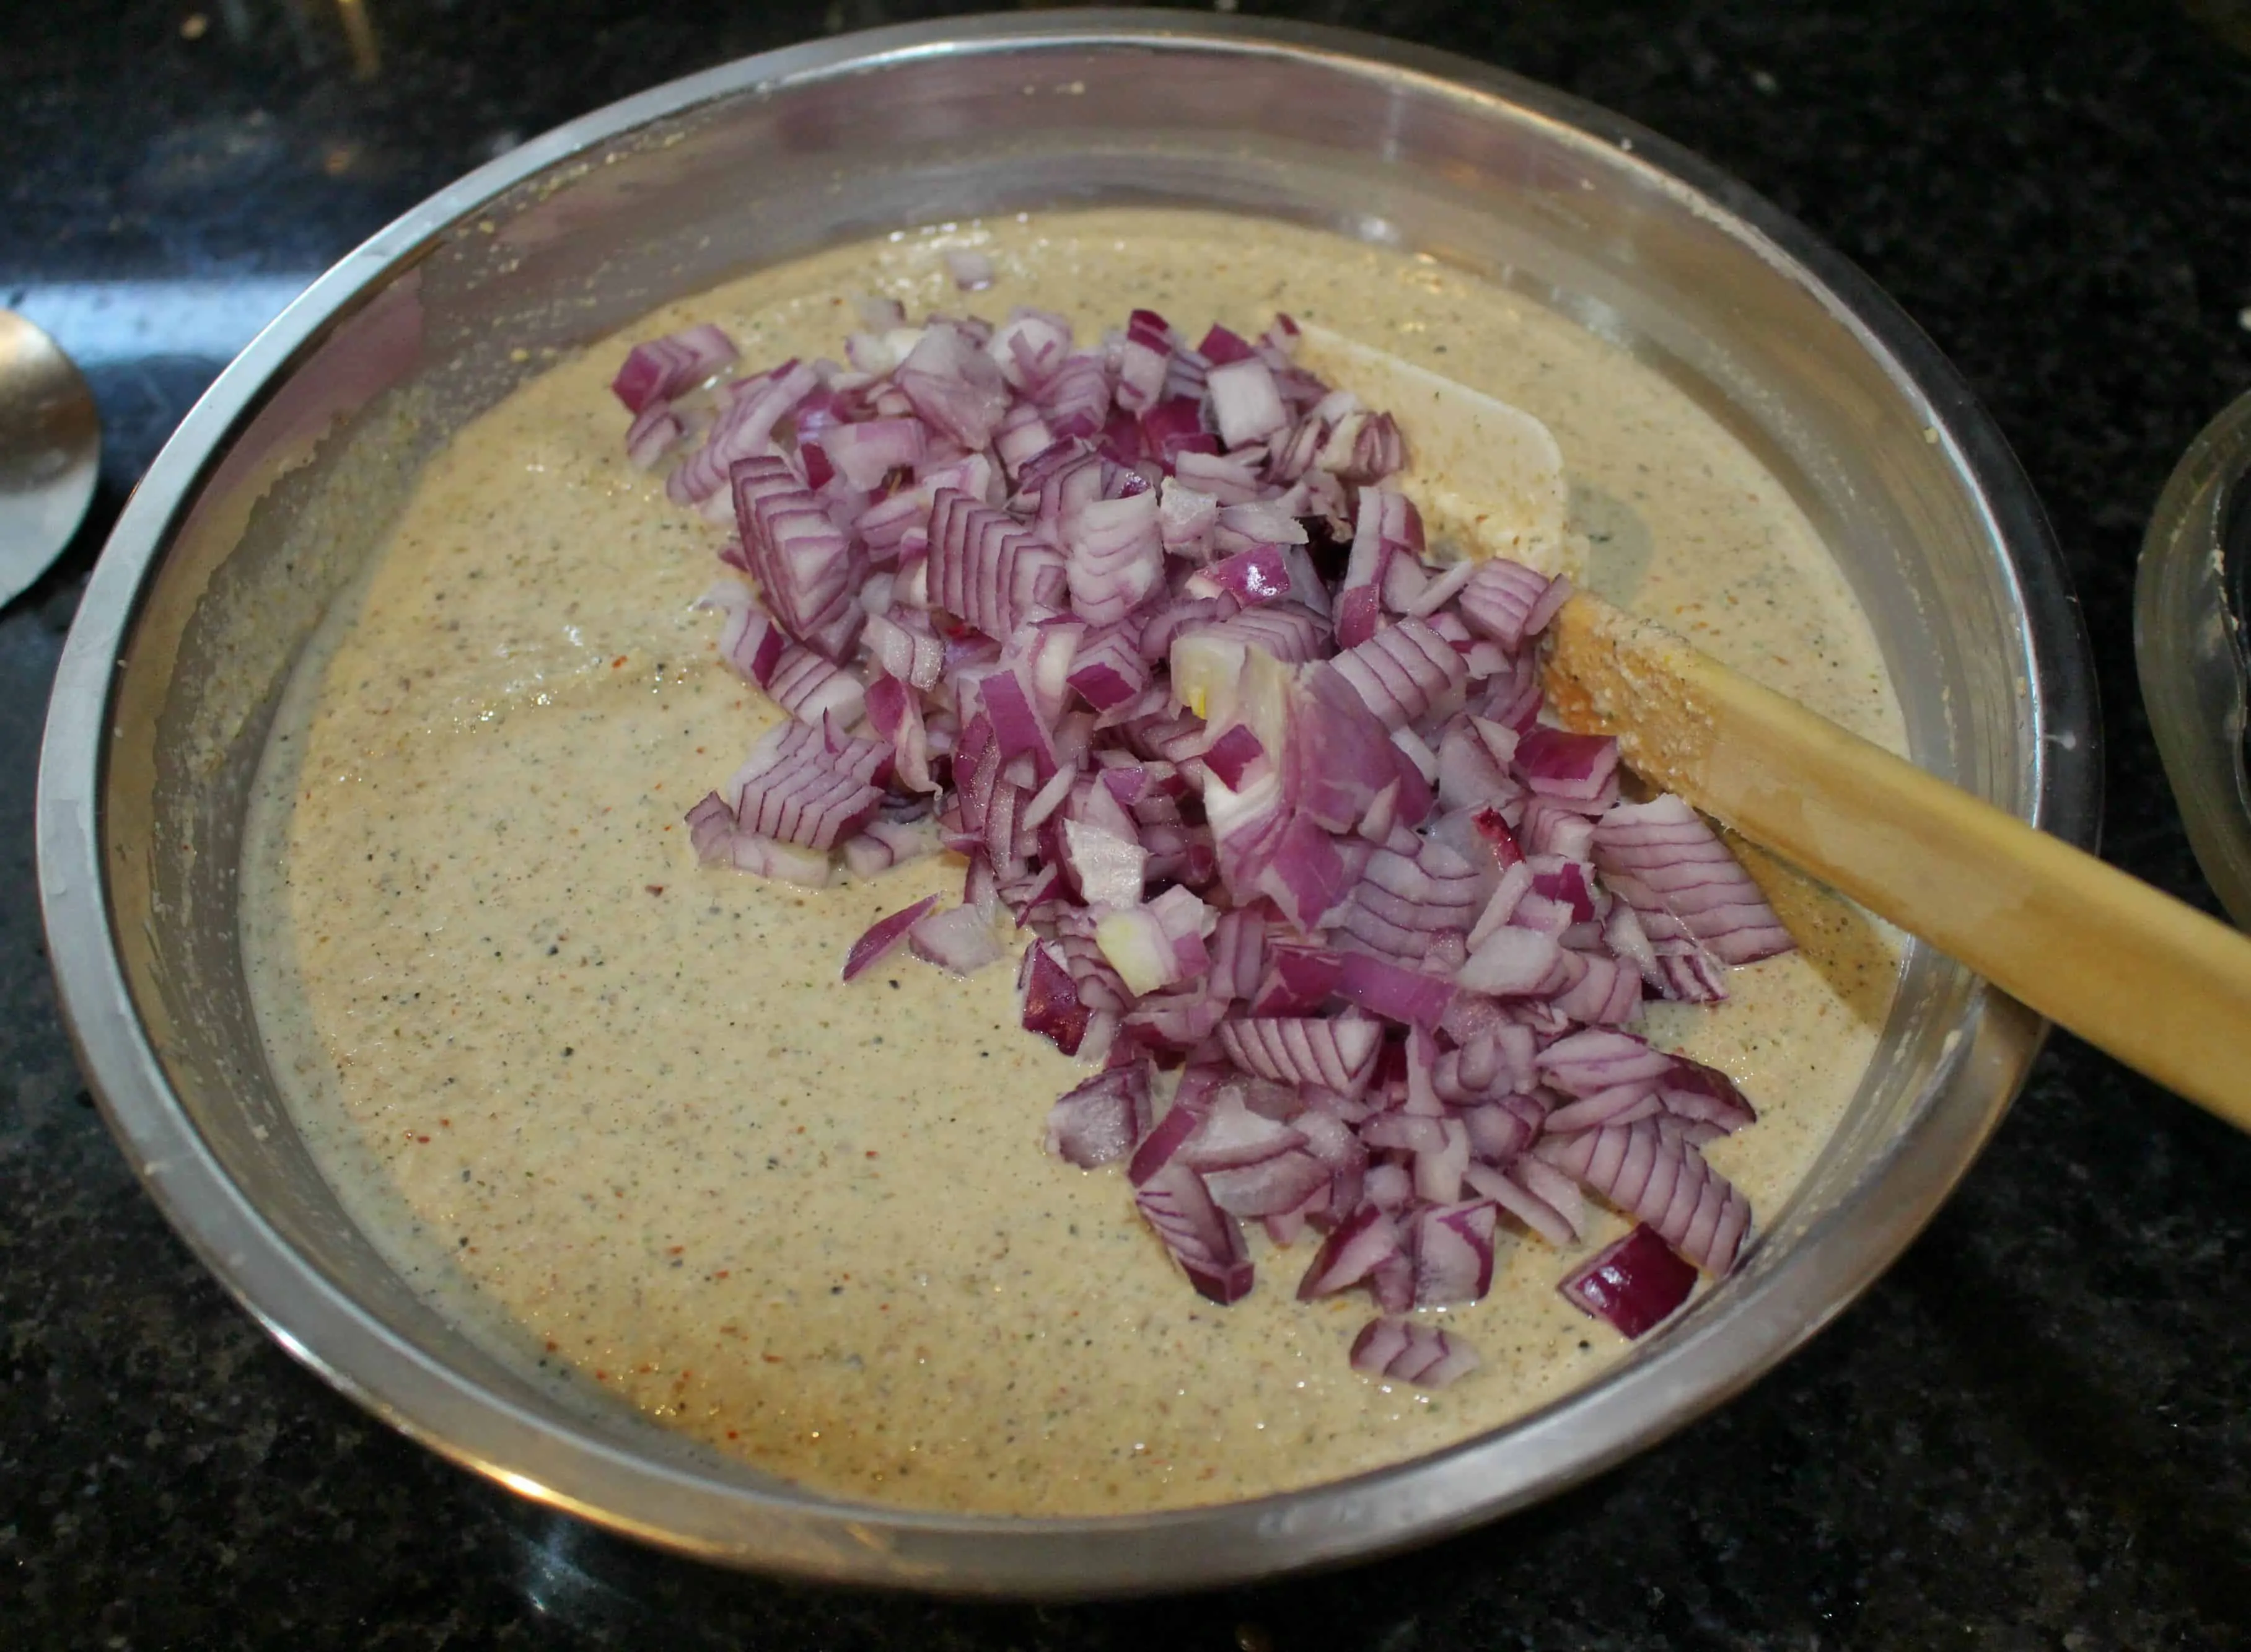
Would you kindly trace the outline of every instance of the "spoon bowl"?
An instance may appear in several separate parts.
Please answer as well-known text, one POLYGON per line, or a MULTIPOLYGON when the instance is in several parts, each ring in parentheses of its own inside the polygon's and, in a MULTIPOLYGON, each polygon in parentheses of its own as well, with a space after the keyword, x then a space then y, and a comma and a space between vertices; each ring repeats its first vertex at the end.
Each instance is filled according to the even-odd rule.
POLYGON ((100 423, 93 395, 74 363, 43 330, 17 314, 0 309, 0 607, 13 600, 38 579, 74 536, 91 500, 98 473, 101 443, 100 423))

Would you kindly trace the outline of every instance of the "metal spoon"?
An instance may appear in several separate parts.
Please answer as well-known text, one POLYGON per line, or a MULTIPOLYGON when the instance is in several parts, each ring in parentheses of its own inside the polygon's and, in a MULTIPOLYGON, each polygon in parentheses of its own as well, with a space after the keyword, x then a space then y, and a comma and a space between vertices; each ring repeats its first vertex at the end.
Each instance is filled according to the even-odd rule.
POLYGON ((0 607, 4 607, 36 581, 72 538, 89 503, 96 481, 100 449, 100 427, 93 396, 75 364, 44 330, 12 312, 0 309, 0 607))

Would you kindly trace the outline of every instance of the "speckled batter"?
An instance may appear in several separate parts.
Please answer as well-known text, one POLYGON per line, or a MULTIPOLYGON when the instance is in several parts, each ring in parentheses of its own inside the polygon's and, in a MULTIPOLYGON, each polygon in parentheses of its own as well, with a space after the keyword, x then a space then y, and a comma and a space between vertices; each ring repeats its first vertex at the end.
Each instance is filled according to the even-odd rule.
MULTIPOLYGON (((264 1030, 301 1127, 349 1209, 404 1271, 474 1333, 578 1394, 606 1394, 773 1472, 838 1494, 921 1505, 1024 1513, 1126 1511, 1264 1493, 1366 1469, 1484 1431, 1583 1381, 1624 1347, 1554 1293, 1569 1260, 1534 1239, 1505 1242, 1493 1296, 1447 1316, 1483 1353, 1483 1369, 1435 1397, 1356 1377, 1344 1350, 1369 1308, 1359 1295, 1306 1307, 1291 1295, 1309 1249, 1276 1257, 1256 1233, 1259 1288, 1228 1309, 1195 1297, 1134 1217, 1122 1177, 1068 1170, 1041 1149, 1045 1108, 1079 1070, 1015 1024, 1008 968, 959 982, 904 955, 848 989, 836 980, 844 947, 871 920, 932 890, 959 890, 959 866, 934 862, 817 894, 695 866, 681 814, 730 773, 773 711, 715 663, 716 620, 690 606, 714 575, 712 526, 675 509, 620 455, 624 418, 606 389, 623 342, 562 362, 469 428, 431 467, 369 580, 322 635, 277 725, 253 814, 242 927, 264 1030)), ((1086 338, 1139 302, 1197 330, 1212 317, 1250 330, 1278 307, 1524 406, 1553 426, 1569 468, 1574 524, 1595 540, 1595 583, 1848 726, 1899 749, 1901 723, 1864 618, 1783 489, 1680 394, 1615 351, 1521 300, 1430 263, 1284 228, 1180 214, 1108 213, 901 235, 765 273, 648 319, 634 337, 711 317, 735 334, 751 364, 836 351, 856 292, 957 309, 940 248, 983 245, 1001 273, 980 312, 1031 302, 1071 312, 1086 338)), ((1654 1031, 1730 1072, 1762 1107, 1763 1122, 1711 1153, 1767 1212, 1777 1210, 1854 1090, 1894 989, 1895 948, 1853 909, 1753 858, 1804 952, 1733 974, 1734 1001, 1715 1012, 1662 1010, 1654 1031)))

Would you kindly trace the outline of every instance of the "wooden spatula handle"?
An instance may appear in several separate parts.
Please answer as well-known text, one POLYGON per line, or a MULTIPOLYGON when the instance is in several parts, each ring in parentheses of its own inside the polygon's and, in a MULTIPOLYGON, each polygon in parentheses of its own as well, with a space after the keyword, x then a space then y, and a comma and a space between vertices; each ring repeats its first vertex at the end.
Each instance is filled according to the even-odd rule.
POLYGON ((1548 676, 1552 704, 1570 727, 1617 734, 1629 763, 1735 829, 1960 961, 2041 1014, 2238 1127, 2251 1131, 2251 939, 1763 688, 1674 636, 1580 593, 1558 614, 1548 676))

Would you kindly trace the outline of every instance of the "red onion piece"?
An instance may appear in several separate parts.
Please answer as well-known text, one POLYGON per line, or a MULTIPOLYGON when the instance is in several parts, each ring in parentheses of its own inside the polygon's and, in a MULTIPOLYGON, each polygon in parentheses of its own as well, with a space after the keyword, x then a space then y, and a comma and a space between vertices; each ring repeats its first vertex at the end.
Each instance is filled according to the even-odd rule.
POLYGON ((1199 1176, 1186 1166, 1174 1163, 1134 1188, 1136 1208, 1184 1270, 1197 1292, 1222 1306, 1247 1295, 1254 1284, 1253 1267, 1235 1220, 1217 1207, 1199 1176))
POLYGON ((690 843, 702 865, 724 864, 728 858, 728 843, 735 829, 735 812, 717 792, 708 794, 687 812, 683 821, 689 827, 690 843))
POLYGON ((1311 1301, 1363 1283, 1381 1264, 1403 1253, 1404 1247, 1391 1216, 1373 1203, 1363 1204, 1326 1236, 1297 1288, 1300 1301, 1311 1301))
POLYGON ((886 767, 888 754, 877 743, 837 735, 832 723, 821 728, 793 721, 778 725, 759 741, 727 787, 741 829, 814 850, 825 850, 869 819, 884 795, 874 778, 886 767))
POLYGON ((1120 836, 1079 819, 1066 819, 1063 823, 1063 861, 1079 891, 1081 899, 1090 906, 1104 907, 1136 907, 1141 899, 1148 853, 1136 837, 1120 836))
POLYGON ((1111 711, 1132 702, 1148 685, 1149 673, 1129 625, 1112 625, 1091 631, 1080 642, 1066 681, 1088 705, 1099 712, 1111 711))
POLYGON ((1289 1124, 1251 1110, 1246 1086, 1241 1080, 1219 1083, 1193 1133, 1180 1146, 1177 1156, 1200 1172, 1243 1169, 1267 1163, 1306 1146, 1306 1137, 1289 1124))
POLYGON ((908 931, 931 910, 938 898, 933 894, 879 920, 854 942, 842 969, 842 980, 852 982, 895 948, 906 937, 908 931))
POLYGON ((698 607, 717 609, 727 614, 718 643, 721 657, 739 675, 763 690, 771 682, 788 645, 788 640, 749 590, 732 579, 723 580, 698 600, 698 607))
POLYGON ((1098 626, 1123 620, 1161 585, 1163 551, 1160 532, 1158 496, 1146 491, 1116 499, 1098 500, 1079 508, 1064 520, 1063 534, 1069 554, 1068 578, 1071 606, 1079 615, 1098 626))
POLYGON ((799 720, 816 725, 831 717, 840 726, 848 727, 858 722, 865 711, 865 691, 861 681, 808 649, 792 647, 784 649, 763 687, 777 705, 799 720))
POLYGON ((1342 955, 1328 949, 1288 941, 1277 941, 1267 949, 1267 964, 1252 999, 1254 1013, 1264 1016, 1284 1016, 1319 1011, 1338 992, 1342 973, 1342 955))
POLYGON ((1104 429, 1112 406, 1112 385, 1098 357, 1080 352, 1067 357, 1046 385, 1038 391, 1036 400, 1049 426, 1059 440, 1069 441, 1091 437, 1104 429))
POLYGON ((1497 1207, 1492 1201, 1481 1199, 1428 1207, 1417 1212, 1411 1225, 1409 1248, 1413 1258, 1414 1305, 1419 1308, 1456 1305, 1479 1301, 1490 1291, 1493 1272, 1497 1207))
POLYGON ((1552 1043, 1540 1055, 1537 1061, 1545 1081, 1570 1096, 1590 1096, 1625 1084, 1652 1086, 1668 1072, 1674 1059, 1627 1033, 1590 1029, 1552 1043))
POLYGON ((1239 336, 1216 323, 1211 325, 1197 347, 1197 351, 1209 365, 1216 367, 1254 358, 1255 353, 1250 345, 1239 336))
POLYGON ((993 934, 989 916, 974 906, 963 906, 922 917, 909 931, 909 944, 917 956, 952 974, 966 976, 1001 959, 1006 949, 993 934))
POLYGON ((1567 580, 1553 580, 1526 566, 1506 559, 1493 559, 1479 563, 1463 589, 1458 606, 1463 620, 1475 631, 1513 652, 1537 635, 1571 588, 1567 580), (1560 586, 1561 593, 1551 603, 1546 599, 1560 586))
POLYGON ((1194 1108, 1177 1104, 1142 1142, 1128 1167, 1128 1179, 1134 1187, 1136 1207, 1202 1295, 1222 1304, 1241 1299, 1253 1286, 1252 1269, 1240 1232, 1232 1218, 1218 1209, 1196 1171, 1177 1157, 1178 1149, 1202 1121, 1194 1108))
POLYGON ((1400 780, 1397 760, 1387 730, 1330 663, 1321 663, 1305 672, 1291 701, 1287 746, 1283 755, 1285 790, 1300 811, 1330 832, 1349 831, 1360 824, 1380 795, 1400 780))
POLYGON ((880 814, 859 833, 842 841, 842 850, 847 869, 856 878, 868 879, 915 859, 938 852, 941 846, 935 822, 926 816, 911 821, 888 819, 880 814))
POLYGON ((1298 663, 1319 657, 1328 650, 1328 628, 1313 611, 1292 603, 1279 603, 1237 614, 1208 628, 1210 632, 1259 648, 1284 663, 1298 663))
POLYGON ((738 357, 738 348, 728 336, 714 324, 699 323, 659 339, 634 346, 610 386, 627 410, 637 414, 659 403, 671 399, 705 379, 738 357))
POLYGON ((1401 1381, 1428 1390, 1440 1390, 1476 1369, 1479 1360, 1472 1345, 1452 1332, 1414 1322, 1382 1316, 1368 1322, 1355 1337, 1349 1357, 1353 1369, 1372 1378, 1401 1381))
POLYGON ((1360 484, 1377 482, 1405 466, 1407 455, 1403 438, 1391 414, 1357 409, 1341 418, 1319 450, 1316 463, 1344 481, 1360 484))
POLYGON ((1259 543, 1209 564, 1191 579, 1188 588, 1197 596, 1226 592, 1246 607, 1284 599, 1292 594, 1292 578, 1279 543, 1259 543))
POLYGON ((1202 760, 1210 773, 1229 789, 1241 790, 1253 766, 1265 759, 1264 748, 1248 727, 1237 723, 1230 727, 1202 754, 1202 760))
POLYGON ((1202 426, 1202 395, 1175 394, 1156 402, 1139 416, 1140 443, 1146 451, 1168 465, 1175 455, 1175 443, 1192 443, 1194 450, 1205 451, 1204 442, 1210 441, 1214 451, 1216 444, 1202 426))
POLYGON ((753 456, 777 457, 773 439, 775 426, 819 385, 819 378, 808 365, 793 360, 754 378, 730 385, 727 402, 705 434, 703 444, 666 477, 667 496, 680 504, 699 504, 716 500, 728 483, 734 465, 753 456))
POLYGON ((1368 640, 1338 655, 1330 664, 1389 730, 1396 730, 1430 716, 1445 716, 1459 705, 1468 677, 1462 656, 1422 621, 1409 618, 1376 632, 1368 640))
POLYGON ((930 595, 932 603, 998 641, 1008 637, 1017 627, 1044 567, 1062 568, 1061 559, 1007 512, 978 503, 959 489, 945 488, 934 496, 930 519, 930 595))
POLYGON ((1336 991, 1372 1013, 1406 1025, 1435 1026, 1444 1016, 1456 989, 1445 981, 1371 955, 1350 952, 1343 956, 1336 991))
POLYGON ((994 331, 986 349, 998 364, 1007 383, 1019 390, 1040 391, 1052 380, 1070 354, 1072 330, 1069 319, 1051 312, 1018 306, 994 331))
POLYGON ((876 489, 892 470, 913 469, 923 462, 927 449, 927 428, 920 420, 910 418, 837 424, 820 433, 819 445, 835 468, 854 487, 864 492, 876 489))
POLYGON ((1147 906, 1137 906, 1109 912, 1097 922, 1096 939, 1104 957, 1133 995, 1154 993, 1188 978, 1178 953, 1159 917, 1147 906))
POLYGON ((1328 1018, 1250 1017, 1222 1024, 1219 1038, 1231 1059, 1246 1071, 1280 1083, 1315 1084, 1348 1097, 1358 1095, 1372 1075, 1381 1038, 1380 1026, 1374 1021, 1328 1018))
POLYGON ((1214 366, 1207 374, 1207 389, 1214 420, 1222 443, 1232 450, 1262 440, 1287 425, 1288 417, 1272 372, 1263 361, 1251 357, 1214 366))
POLYGON ((747 830, 737 829, 728 844, 728 863, 734 870, 809 888, 825 887, 831 879, 834 869, 828 854, 814 852, 747 830))
POLYGON ((1561 1246, 1576 1243, 1580 1234, 1577 1226, 1538 1194, 1534 1194, 1510 1172, 1484 1163, 1472 1163, 1464 1174, 1466 1185, 1476 1192, 1493 1200, 1499 1208, 1552 1244, 1561 1246))
POLYGON ((1715 956, 1731 965, 1752 961, 1790 949, 1794 944, 1752 879, 1692 807, 1674 795, 1664 794, 1643 804, 1619 804, 1595 823, 1593 844, 1595 862, 1608 876, 1628 880, 1715 956))
POLYGON ((1532 729, 1520 739, 1516 752, 1516 767, 1533 791, 1599 814, 1616 801, 1617 741, 1607 737, 1576 734, 1542 726, 1532 729))
POLYGON ((1117 362, 1117 406, 1128 413, 1139 413, 1159 401, 1165 387, 1173 344, 1169 330, 1162 317, 1146 310, 1136 310, 1130 318, 1126 337, 1119 344, 1117 362))
POLYGON ((1222 1168, 1203 1173, 1206 1188, 1216 1205, 1229 1215, 1244 1219, 1284 1216, 1316 1204, 1330 1182, 1329 1171, 1313 1155, 1301 1149, 1292 1149, 1251 1164, 1222 1168))
POLYGON ((1684 1125, 1672 1118, 1657 1118, 1544 1139, 1533 1153, 1569 1176, 1604 1202, 1647 1223, 1677 1252, 1715 1276, 1730 1272, 1749 1229, 1749 1204, 1732 1184, 1707 1164, 1684 1125))
POLYGON ((983 448, 1008 406, 1008 389, 999 365, 959 326, 935 322, 925 329, 919 339, 897 369, 892 378, 922 419, 968 449, 983 448))
POLYGON ((1175 477, 1167 477, 1160 489, 1160 538, 1164 551, 1200 564, 1210 555, 1221 504, 1214 494, 1197 490, 1175 477))
POLYGON ((638 469, 653 469, 686 434, 686 426, 665 402, 652 401, 638 413, 628 429, 625 445, 627 460, 638 469))
POLYGON ((1151 1063, 1133 1059, 1107 1068, 1057 1100, 1049 1112, 1045 1139, 1049 1151, 1078 1168, 1090 1170, 1126 1157, 1149 1127, 1151 1063))
POLYGON ((1608 1322, 1628 1338, 1638 1338, 1673 1314, 1688 1298, 1695 1282, 1697 1268, 1673 1253, 1651 1226, 1644 1223, 1571 1273, 1559 1286, 1560 1293, 1582 1310, 1608 1322))
POLYGON ((1027 1030, 1049 1038, 1064 1055, 1078 1054, 1092 1012, 1079 999, 1072 977, 1049 943, 1035 942, 1026 949, 1020 975, 1020 989, 1022 1003, 1021 1024, 1027 1030))
POLYGON ((1569 982, 1562 949, 1554 936, 1531 929, 1503 926, 1479 944, 1456 975, 1457 984, 1464 989, 1501 998, 1545 997, 1561 990, 1569 982))

